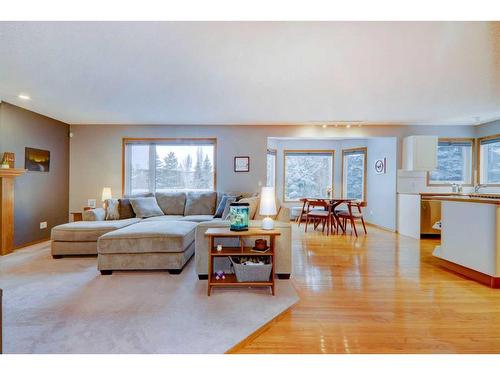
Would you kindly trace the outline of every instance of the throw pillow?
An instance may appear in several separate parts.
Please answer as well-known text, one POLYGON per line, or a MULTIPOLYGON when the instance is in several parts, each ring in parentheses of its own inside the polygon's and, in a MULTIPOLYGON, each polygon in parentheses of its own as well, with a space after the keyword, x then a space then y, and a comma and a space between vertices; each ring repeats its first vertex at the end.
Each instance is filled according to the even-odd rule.
POLYGON ((229 220, 230 206, 230 204, 236 202, 238 197, 230 196, 226 199, 226 203, 222 214, 221 217, 224 220, 229 220))
POLYGON ((223 217, 223 213, 226 206, 227 200, 229 198, 236 198, 236 201, 242 197, 240 197, 235 196, 225 194, 227 195, 223 195, 219 204, 213 217, 216 218, 221 218, 223 217))
POLYGON ((255 215, 257 211, 257 207, 259 202, 259 197, 250 197, 248 198, 243 198, 238 201, 240 203, 248 203, 249 205, 249 220, 253 220, 255 215))
POLYGON ((118 211, 119 204, 118 199, 109 199, 105 200, 105 208, 106 212, 105 216, 105 220, 116 220, 120 219, 119 209, 118 211))
POLYGON ((156 195, 157 202, 160 208, 161 208, 165 215, 184 215, 185 206, 186 198, 186 192, 178 192, 172 191, 174 192, 157 192, 156 195))
POLYGON ((203 192, 199 192, 191 191, 186 193, 186 202, 184 214, 185 216, 196 215, 213 215, 215 211, 216 205, 217 193, 211 191, 203 192))
POLYGON ((130 200, 126 198, 120 198, 122 199, 118 199, 119 205, 118 207, 120 219, 125 219, 134 218, 135 214, 132 207, 130 203, 130 200))
POLYGON ((142 197, 138 198, 130 198, 130 202, 135 213, 138 218, 144 218, 156 216, 160 216, 164 215, 160 207, 159 207, 155 197, 142 197))

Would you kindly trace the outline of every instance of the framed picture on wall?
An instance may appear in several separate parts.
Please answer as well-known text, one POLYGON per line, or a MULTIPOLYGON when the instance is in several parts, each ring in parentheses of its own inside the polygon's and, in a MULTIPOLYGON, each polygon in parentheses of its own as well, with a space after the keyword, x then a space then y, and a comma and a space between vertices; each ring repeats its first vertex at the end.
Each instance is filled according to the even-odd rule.
POLYGON ((234 172, 249 172, 250 168, 249 166, 250 164, 250 157, 248 156, 237 156, 235 157, 234 158, 234 172))
POLYGON ((25 150, 25 167, 28 171, 45 172, 49 172, 50 168, 50 151, 32 148, 26 147, 25 150))
POLYGON ((385 174, 386 172, 386 158, 381 158, 383 159, 377 159, 374 164, 376 174, 385 174))

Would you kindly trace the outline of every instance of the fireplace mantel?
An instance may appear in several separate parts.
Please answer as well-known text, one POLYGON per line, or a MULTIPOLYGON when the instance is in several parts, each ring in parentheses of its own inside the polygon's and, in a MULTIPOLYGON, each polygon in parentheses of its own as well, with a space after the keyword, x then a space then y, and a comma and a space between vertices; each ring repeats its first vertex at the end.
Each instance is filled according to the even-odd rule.
POLYGON ((14 179, 19 176, 25 173, 26 169, 4 169, 0 168, 0 255, 4 255, 12 252, 13 246, 14 224, 14 179))

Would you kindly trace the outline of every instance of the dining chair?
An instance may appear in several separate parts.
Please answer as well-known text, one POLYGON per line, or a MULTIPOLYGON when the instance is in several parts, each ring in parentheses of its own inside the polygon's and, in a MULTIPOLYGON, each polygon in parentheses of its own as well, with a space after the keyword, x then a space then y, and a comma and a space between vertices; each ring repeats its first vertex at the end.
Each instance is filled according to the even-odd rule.
POLYGON ((331 210, 330 204, 322 200, 308 200, 305 208, 306 212, 306 217, 305 232, 307 232, 308 224, 313 220, 313 226, 315 230, 322 223, 322 231, 323 233, 326 225, 327 230, 327 234, 330 234, 331 210), (316 208, 323 208, 322 210, 314 209, 316 208))
POLYGON ((357 238, 358 236, 355 220, 360 220, 362 224, 365 234, 367 234, 366 226, 362 212, 362 207, 363 203, 358 201, 353 201, 351 202, 347 202, 347 211, 337 211, 337 215, 343 224, 344 233, 347 228, 347 221, 349 221, 351 225, 351 228, 354 232, 357 238), (357 212, 354 210, 357 209, 357 212))
POLYGON ((308 200, 305 198, 301 199, 301 200, 303 203, 300 214, 297 217, 296 221, 298 225, 299 228, 303 219, 307 212, 306 209, 307 204, 308 200))

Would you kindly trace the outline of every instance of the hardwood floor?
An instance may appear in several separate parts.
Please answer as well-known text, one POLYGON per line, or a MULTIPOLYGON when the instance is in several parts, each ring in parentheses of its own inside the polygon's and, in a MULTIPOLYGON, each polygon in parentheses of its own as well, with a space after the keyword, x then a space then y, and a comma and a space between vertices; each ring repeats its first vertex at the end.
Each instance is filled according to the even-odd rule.
POLYGON ((302 227, 295 226, 293 236, 294 267, 293 282, 301 297, 300 302, 261 331, 241 344, 232 352, 239 353, 500 353, 500 290, 495 290, 439 267, 431 254, 439 240, 428 239, 419 241, 368 226, 369 235, 357 238, 353 236, 327 236, 320 233, 309 232, 305 235, 302 227))

